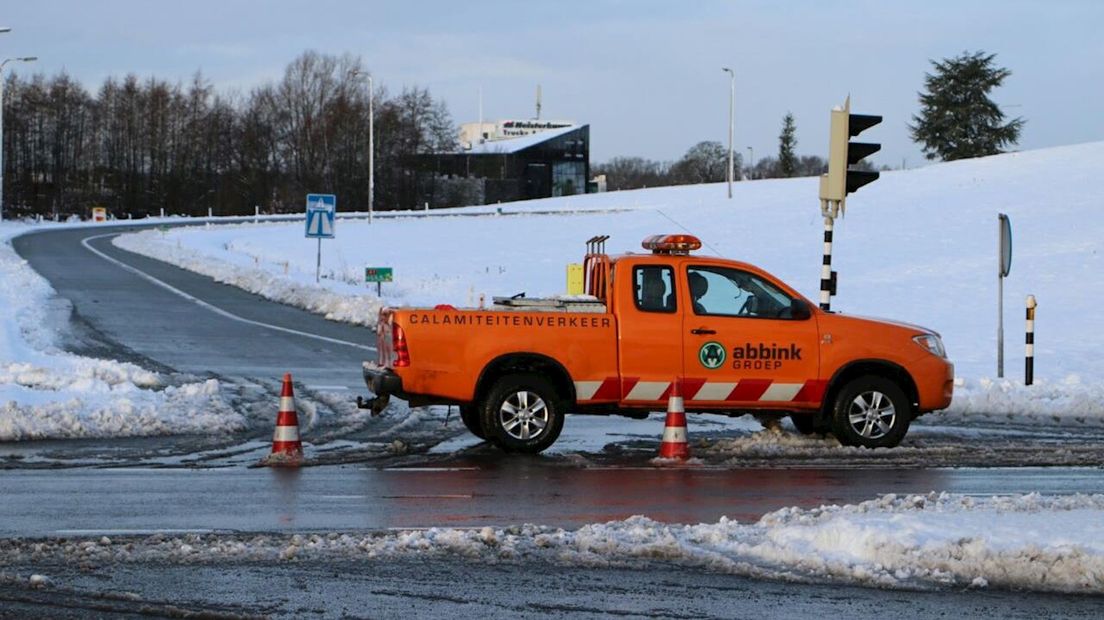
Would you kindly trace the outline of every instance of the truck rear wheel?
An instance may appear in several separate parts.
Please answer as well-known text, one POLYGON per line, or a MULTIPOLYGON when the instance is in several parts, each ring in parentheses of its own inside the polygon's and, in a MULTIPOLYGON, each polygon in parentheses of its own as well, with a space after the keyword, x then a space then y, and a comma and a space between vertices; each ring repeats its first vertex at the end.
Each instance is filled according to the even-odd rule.
POLYGON ((459 410, 461 419, 466 428, 474 435, 481 439, 486 439, 486 435, 483 430, 480 411, 478 407, 473 405, 460 405, 459 410))
POLYGON ((835 399, 832 412, 832 431, 843 444, 870 448, 893 447, 899 444, 908 430, 912 416, 909 401, 899 386, 891 380, 876 376, 862 376, 846 384, 835 399))
POLYGON ((553 444, 562 430, 564 415, 562 400, 553 385, 545 378, 539 375, 526 373, 507 375, 496 382, 482 404, 481 413, 482 429, 486 434, 486 438, 492 440, 508 452, 539 453, 553 444))

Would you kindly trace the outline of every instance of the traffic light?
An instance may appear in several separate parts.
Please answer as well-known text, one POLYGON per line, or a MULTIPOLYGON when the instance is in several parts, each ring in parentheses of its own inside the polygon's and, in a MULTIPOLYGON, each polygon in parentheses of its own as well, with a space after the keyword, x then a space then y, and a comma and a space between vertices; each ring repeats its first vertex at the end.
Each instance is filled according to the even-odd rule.
POLYGON ((828 174, 821 175, 820 188, 820 200, 837 202, 842 210, 846 195, 879 178, 879 173, 875 171, 851 170, 850 167, 856 164, 864 158, 880 150, 881 145, 877 143, 849 142, 850 138, 883 121, 879 115, 850 114, 850 98, 848 97, 842 109, 836 108, 831 111, 831 125, 828 174))

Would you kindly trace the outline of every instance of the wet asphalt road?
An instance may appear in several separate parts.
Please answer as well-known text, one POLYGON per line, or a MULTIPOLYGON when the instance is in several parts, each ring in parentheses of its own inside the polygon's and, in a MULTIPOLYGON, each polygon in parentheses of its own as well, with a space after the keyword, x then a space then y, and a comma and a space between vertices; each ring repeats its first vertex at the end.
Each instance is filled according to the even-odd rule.
POLYGON ((1004 620, 1078 619, 1098 620, 1104 602, 1095 597, 999 591, 892 591, 834 584, 823 585, 775 582, 654 565, 633 569, 609 567, 567 567, 548 564, 480 564, 457 559, 423 561, 297 563, 272 566, 259 563, 228 562, 220 565, 122 565, 111 568, 37 567, 57 578, 52 588, 34 590, 0 582, 0 618, 175 617, 226 618, 409 618, 453 620, 460 618, 547 618, 568 619, 623 618, 789 620, 802 618, 885 619, 902 618, 998 618, 1004 620))
POLYGON ((976 469, 865 470, 741 469, 578 468, 548 465, 539 458, 507 457, 488 463, 451 462, 448 467, 411 467, 384 469, 355 466, 305 468, 298 470, 222 468, 218 469, 135 469, 13 470, 3 472, 4 502, 0 503, 0 536, 41 537, 224 531, 242 532, 410 529, 437 526, 463 527, 500 526, 529 523, 572 529, 588 524, 642 515, 670 523, 713 523, 723 516, 752 523, 765 513, 789 506, 812 508, 826 504, 858 503, 887 493, 927 493, 934 490, 982 496, 1012 493, 1028 489, 1051 495, 1099 491, 1100 471, 1092 468, 1024 468, 1008 470, 976 469))
POLYGON ((135 230, 131 228, 91 227, 28 234, 13 239, 13 246, 72 306, 73 317, 90 352, 141 363, 148 360, 177 371, 199 375, 242 376, 275 379, 294 369, 296 381, 314 385, 362 390, 361 362, 375 357, 375 333, 365 328, 333 322, 305 311, 272 302, 205 277, 113 247, 110 234, 135 230), (228 318, 184 298, 91 252, 80 243, 86 239, 93 248, 177 289, 244 319, 309 333, 366 347, 370 350, 287 333, 228 318))

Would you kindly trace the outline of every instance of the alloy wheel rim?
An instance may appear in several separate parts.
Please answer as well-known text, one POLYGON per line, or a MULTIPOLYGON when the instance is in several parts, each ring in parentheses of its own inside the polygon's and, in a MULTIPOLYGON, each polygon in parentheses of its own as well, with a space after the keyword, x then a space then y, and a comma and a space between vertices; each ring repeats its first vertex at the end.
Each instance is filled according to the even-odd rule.
POLYGON ((504 431, 511 437, 518 440, 528 441, 538 437, 545 432, 549 422, 550 413, 546 403, 538 394, 525 390, 520 390, 509 396, 502 403, 499 413, 499 421, 504 431))
POLYGON ((849 422, 853 430, 860 436, 866 439, 879 439, 886 436, 893 427, 896 419, 896 411, 891 399, 880 391, 873 390, 859 393, 851 402, 848 413, 849 422))

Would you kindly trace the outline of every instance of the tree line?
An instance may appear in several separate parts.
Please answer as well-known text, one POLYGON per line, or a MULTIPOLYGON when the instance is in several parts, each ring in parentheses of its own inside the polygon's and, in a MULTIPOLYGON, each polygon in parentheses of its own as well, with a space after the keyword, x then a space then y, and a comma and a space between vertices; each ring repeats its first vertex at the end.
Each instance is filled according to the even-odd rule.
MULTIPOLYGON (((610 191, 660 186, 722 182, 727 180, 728 149, 718 141, 703 141, 691 147, 679 160, 672 162, 658 161, 640 157, 616 157, 607 162, 591 165, 593 175, 606 175, 607 187, 610 191)), ((733 177, 735 181, 758 179, 811 176, 819 175, 827 171, 827 161, 821 157, 795 154, 796 141, 795 134, 796 129, 792 115, 788 113, 784 119, 778 157, 770 156, 745 164, 741 153, 733 153, 733 177)))
MULTIPOLYGON (((369 73, 359 58, 306 52, 289 64, 280 80, 264 84, 244 95, 220 93, 198 72, 186 85, 132 75, 106 79, 94 95, 65 73, 49 77, 8 75, 4 87, 4 209, 13 215, 86 214, 92 206, 105 206, 119 218, 159 213, 205 215, 210 208, 216 214, 252 214, 256 206, 267 212, 300 211, 306 192, 337 193, 342 210, 367 209, 368 197, 369 73)), ((418 155, 454 151, 458 136, 446 106, 423 88, 408 87, 393 95, 377 82, 372 93, 375 125, 375 209, 409 208, 437 197, 440 179, 421 165, 418 155)))

